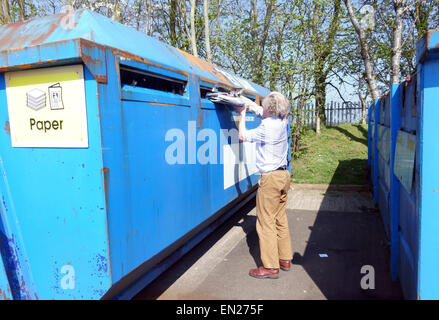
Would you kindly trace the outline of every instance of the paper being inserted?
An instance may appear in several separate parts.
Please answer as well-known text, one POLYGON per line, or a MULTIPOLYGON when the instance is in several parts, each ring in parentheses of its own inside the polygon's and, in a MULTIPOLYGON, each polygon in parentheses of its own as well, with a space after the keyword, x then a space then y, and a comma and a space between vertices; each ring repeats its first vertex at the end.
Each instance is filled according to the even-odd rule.
POLYGON ((240 108, 245 106, 246 102, 246 100, 241 97, 241 91, 239 90, 233 90, 235 91, 227 92, 211 92, 206 94, 206 98, 207 98, 213 102, 216 103, 230 105, 234 107, 240 108))

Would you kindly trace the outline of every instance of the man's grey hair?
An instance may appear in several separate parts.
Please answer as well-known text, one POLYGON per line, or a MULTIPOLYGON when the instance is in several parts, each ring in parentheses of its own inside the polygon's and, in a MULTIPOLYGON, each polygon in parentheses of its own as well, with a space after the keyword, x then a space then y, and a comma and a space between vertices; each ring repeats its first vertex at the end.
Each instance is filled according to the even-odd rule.
POLYGON ((263 99, 262 104, 263 108, 268 110, 267 111, 273 116, 283 118, 289 115, 289 103, 285 96, 282 94, 278 92, 271 92, 270 94, 263 99))

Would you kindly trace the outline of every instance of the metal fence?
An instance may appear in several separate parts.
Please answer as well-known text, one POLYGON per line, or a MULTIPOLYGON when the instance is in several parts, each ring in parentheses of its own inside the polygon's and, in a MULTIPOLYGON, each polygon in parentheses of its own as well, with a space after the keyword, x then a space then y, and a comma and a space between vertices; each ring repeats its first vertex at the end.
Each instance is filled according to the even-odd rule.
MULTIPOLYGON (((362 117, 362 110, 360 102, 346 102, 348 103, 332 101, 326 104, 325 112, 326 118, 326 126, 335 126, 340 124, 344 124, 348 123, 353 124, 357 124, 361 123, 362 117)), ((303 107, 301 114, 301 118, 303 126, 311 127, 315 127, 316 123, 316 119, 315 112, 316 110, 315 105, 310 104, 303 107)), ((367 120, 367 112, 366 114, 366 122, 367 120)))

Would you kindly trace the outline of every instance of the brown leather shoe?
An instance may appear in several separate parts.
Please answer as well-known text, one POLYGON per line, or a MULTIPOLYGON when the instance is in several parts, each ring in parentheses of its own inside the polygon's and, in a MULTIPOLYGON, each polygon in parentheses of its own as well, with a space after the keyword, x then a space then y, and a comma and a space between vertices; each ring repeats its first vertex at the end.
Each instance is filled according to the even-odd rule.
POLYGON ((279 264, 281 269, 285 271, 289 271, 291 266, 291 261, 289 260, 279 260, 279 264))
POLYGON ((262 267, 260 267, 256 269, 252 269, 249 271, 249 275, 256 278, 261 279, 267 278, 276 279, 279 277, 279 269, 269 269, 262 267))

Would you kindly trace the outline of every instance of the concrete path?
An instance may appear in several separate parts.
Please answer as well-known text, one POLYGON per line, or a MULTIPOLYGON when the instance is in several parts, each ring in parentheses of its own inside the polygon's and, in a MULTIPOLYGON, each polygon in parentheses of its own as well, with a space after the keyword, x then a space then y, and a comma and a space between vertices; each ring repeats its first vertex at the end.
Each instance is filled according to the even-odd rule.
POLYGON ((258 238, 255 229, 256 214, 255 209, 255 201, 251 201, 237 214, 135 297, 135 299, 202 299, 251 300, 334 299, 402 299, 398 282, 392 282, 389 271, 389 252, 380 216, 374 208, 370 193, 365 192, 309 190, 290 190, 287 211, 294 253, 292 269, 288 272, 281 271, 279 279, 256 279, 248 276, 249 269, 260 265, 258 238), (374 289, 365 290, 361 289, 361 281, 364 276, 361 272, 362 266, 372 266, 374 271, 374 289))

